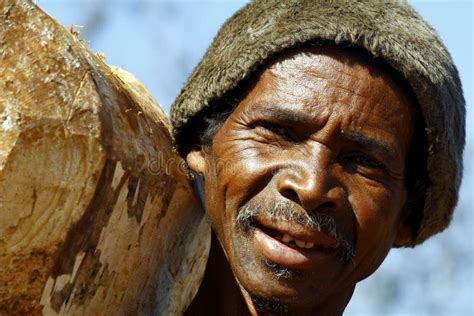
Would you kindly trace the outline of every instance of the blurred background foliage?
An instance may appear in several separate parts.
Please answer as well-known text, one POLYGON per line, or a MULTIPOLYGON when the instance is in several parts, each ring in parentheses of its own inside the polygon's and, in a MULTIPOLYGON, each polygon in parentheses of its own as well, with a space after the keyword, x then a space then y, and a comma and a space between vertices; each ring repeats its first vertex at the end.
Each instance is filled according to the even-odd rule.
MULTIPOLYGON (((450 51, 461 75, 467 103, 468 120, 467 125, 467 144, 465 154, 465 173, 458 206, 449 229, 413 249, 393 249, 376 274, 359 284, 344 315, 474 315, 473 300, 473 232, 474 178, 472 157, 474 153, 474 117, 472 105, 473 40, 473 4, 469 1, 409 1, 422 16, 436 29, 450 51)), ((93 51, 105 53, 107 63, 123 68, 133 73, 148 87, 152 94, 167 112, 179 90, 201 57, 222 23, 243 5, 246 1, 203 1, 101 0, 38 0, 37 4, 66 27, 72 24, 80 31, 80 36, 93 51)))

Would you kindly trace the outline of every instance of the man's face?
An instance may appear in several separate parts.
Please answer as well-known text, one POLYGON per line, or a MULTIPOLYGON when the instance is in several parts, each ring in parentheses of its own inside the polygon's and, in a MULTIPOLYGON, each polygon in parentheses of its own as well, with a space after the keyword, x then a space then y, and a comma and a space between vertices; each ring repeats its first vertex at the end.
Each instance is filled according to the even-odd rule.
POLYGON ((276 301, 300 308, 310 308, 352 292, 355 283, 373 273, 381 263, 394 243, 403 243, 408 228, 402 225, 402 212, 407 195, 404 181, 406 157, 413 131, 413 117, 409 98, 388 72, 348 52, 330 48, 312 48, 286 54, 266 67, 215 136, 212 149, 194 149, 187 158, 191 168, 204 173, 206 207, 214 229, 239 284, 256 300, 276 301))

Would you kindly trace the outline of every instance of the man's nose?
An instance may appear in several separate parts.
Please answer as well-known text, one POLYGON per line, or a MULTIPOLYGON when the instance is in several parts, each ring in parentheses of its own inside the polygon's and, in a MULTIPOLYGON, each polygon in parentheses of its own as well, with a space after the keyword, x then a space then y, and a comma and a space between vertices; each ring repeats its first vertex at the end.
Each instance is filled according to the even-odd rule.
POLYGON ((299 204, 308 211, 324 208, 334 209, 342 206, 345 202, 347 195, 346 190, 343 185, 342 180, 337 174, 337 165, 330 159, 328 154, 323 151, 319 151, 310 157, 306 156, 305 158, 291 160, 286 164, 286 168, 280 170, 277 176, 277 188, 280 194, 289 199, 299 204))

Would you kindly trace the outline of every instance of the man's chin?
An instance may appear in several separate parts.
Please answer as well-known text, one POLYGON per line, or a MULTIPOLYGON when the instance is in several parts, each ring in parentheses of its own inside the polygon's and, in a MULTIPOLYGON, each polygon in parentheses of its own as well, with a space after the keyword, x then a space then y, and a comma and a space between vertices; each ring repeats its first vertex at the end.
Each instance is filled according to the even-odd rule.
POLYGON ((252 301, 254 306, 256 310, 260 312, 275 313, 287 313, 293 310, 295 308, 294 307, 284 303, 274 298, 270 298, 259 296, 252 296, 252 301))
POLYGON ((274 313, 279 312, 311 309, 316 304, 322 303, 331 293, 338 278, 344 272, 347 263, 342 260, 337 252, 317 251, 308 255, 307 252, 291 248, 270 236, 265 236, 259 239, 258 234, 263 234, 253 227, 245 230, 239 229, 234 230, 232 246, 232 256, 227 258, 231 264, 234 275, 238 280, 240 284, 254 301, 254 305, 258 305, 260 310, 274 313), (283 255, 271 254, 273 248, 277 251, 289 252, 283 255), (280 259, 281 263, 271 259, 273 258, 280 259), (301 258, 305 254, 309 259, 301 258))
POLYGON ((309 310, 323 298, 327 297, 331 290, 329 286, 316 281, 313 282, 314 273, 307 271, 282 267, 267 260, 263 259, 252 261, 245 256, 246 265, 240 265, 241 268, 235 274, 241 285, 251 298, 257 310, 272 313, 281 313, 290 311, 309 310))
MULTIPOLYGON (((259 311, 273 313, 286 313, 291 312, 293 313, 298 312, 309 311, 313 309, 320 303, 318 299, 321 295, 316 294, 320 291, 315 291, 304 289, 301 292, 294 288, 289 288, 287 284, 280 284, 275 287, 263 289, 257 293, 249 293, 255 308, 259 311)), ((286 281, 290 281, 290 279, 286 279, 286 281)))

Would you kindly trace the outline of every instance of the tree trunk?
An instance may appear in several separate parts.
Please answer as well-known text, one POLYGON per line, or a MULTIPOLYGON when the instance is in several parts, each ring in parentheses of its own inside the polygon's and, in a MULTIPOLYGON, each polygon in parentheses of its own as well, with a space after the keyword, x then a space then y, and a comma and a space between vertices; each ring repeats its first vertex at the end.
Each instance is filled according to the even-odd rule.
POLYGON ((210 230, 188 179, 184 163, 174 151, 168 119, 143 86, 127 73, 108 67, 76 38, 28 0, 0 0, 0 314, 180 314, 188 306, 196 292, 204 272, 210 241, 210 230))

